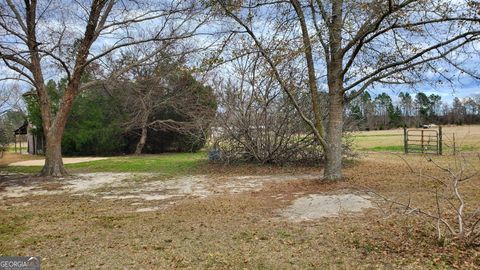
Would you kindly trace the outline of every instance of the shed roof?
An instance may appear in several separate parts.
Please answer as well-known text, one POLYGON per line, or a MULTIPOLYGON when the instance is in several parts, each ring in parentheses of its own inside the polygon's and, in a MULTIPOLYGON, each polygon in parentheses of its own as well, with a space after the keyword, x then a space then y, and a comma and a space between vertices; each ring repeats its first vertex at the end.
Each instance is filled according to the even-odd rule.
POLYGON ((17 135, 22 135, 27 134, 27 131, 28 123, 26 120, 23 125, 18 128, 14 130, 14 134, 17 135))

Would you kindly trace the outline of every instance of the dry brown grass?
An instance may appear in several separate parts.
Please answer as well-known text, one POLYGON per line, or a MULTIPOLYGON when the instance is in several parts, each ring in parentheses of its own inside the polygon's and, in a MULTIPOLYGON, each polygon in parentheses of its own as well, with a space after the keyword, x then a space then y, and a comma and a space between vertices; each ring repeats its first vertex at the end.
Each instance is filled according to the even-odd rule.
MULTIPOLYGON (((432 201, 425 191, 418 188, 420 181, 406 172, 408 168, 400 158, 387 154, 372 154, 367 157, 348 166, 345 171, 347 181, 336 183, 326 183, 302 180, 267 185, 262 191, 212 197, 204 199, 186 199, 162 211, 142 213, 131 212, 136 208, 127 200, 102 200, 96 197, 59 195, 11 199, 1 202, 3 206, 0 212, 0 254, 13 255, 37 255, 42 257, 44 269, 73 267, 83 269, 101 268, 110 269, 128 268, 163 269, 182 268, 247 269, 443 269, 447 268, 474 269, 480 266, 480 251, 478 247, 468 248, 451 243, 444 247, 436 246, 432 229, 418 217, 412 216, 394 215, 387 218, 378 210, 370 210, 355 216, 324 219, 310 222, 292 223, 279 219, 278 210, 290 204, 296 193, 308 193, 341 192, 345 190, 372 189, 380 193, 404 199, 411 193, 415 202, 428 208, 432 201), (31 202, 30 206, 20 206, 25 202, 31 202)), ((239 166, 234 168, 214 165, 202 168, 202 173, 217 175, 267 174, 300 170, 297 168, 270 168, 255 166, 239 166)), ((434 169, 419 156, 407 156, 413 167, 435 174, 434 169)), ((480 198, 478 192, 479 178, 464 189, 469 202, 478 202, 480 198)), ((310 172, 321 172, 311 167, 310 172)))

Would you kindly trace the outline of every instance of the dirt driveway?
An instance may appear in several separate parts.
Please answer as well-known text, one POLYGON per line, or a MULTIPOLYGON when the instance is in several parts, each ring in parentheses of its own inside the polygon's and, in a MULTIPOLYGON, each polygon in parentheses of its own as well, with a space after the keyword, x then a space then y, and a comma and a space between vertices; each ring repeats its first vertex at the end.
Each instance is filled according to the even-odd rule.
MULTIPOLYGON (((63 163, 66 164, 73 164, 77 163, 93 161, 109 159, 105 157, 76 157, 74 158, 63 158, 63 163)), ((43 166, 46 160, 42 159, 37 159, 35 160, 30 160, 22 161, 11 163, 7 166, 43 166)))

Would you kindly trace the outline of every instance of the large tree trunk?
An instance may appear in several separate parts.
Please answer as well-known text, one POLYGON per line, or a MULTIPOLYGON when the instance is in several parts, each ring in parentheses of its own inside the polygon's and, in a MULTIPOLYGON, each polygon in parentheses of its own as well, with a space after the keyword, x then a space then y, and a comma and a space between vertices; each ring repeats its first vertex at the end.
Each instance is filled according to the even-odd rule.
POLYGON ((45 164, 40 174, 42 176, 46 176, 61 177, 67 175, 67 171, 65 170, 62 158, 61 147, 61 140, 62 136, 51 132, 46 134, 46 145, 45 160, 45 164))
MULTIPOLYGON (((75 98, 80 92, 80 82, 85 69, 88 64, 87 60, 90 54, 89 50, 96 39, 104 28, 108 16, 116 1, 100 1, 96 0, 91 3, 88 14, 84 35, 80 40, 77 53, 76 51, 75 63, 70 72, 68 71, 69 67, 61 59, 57 58, 67 71, 68 75, 68 83, 56 114, 52 113, 52 101, 47 92, 43 75, 43 69, 41 61, 44 53, 40 48, 42 43, 37 41, 37 35, 36 35, 38 23, 37 8, 37 1, 25 1, 25 17, 20 15, 15 4, 8 4, 11 10, 15 15, 22 31, 22 38, 14 32, 10 33, 17 36, 27 45, 27 51, 20 45, 22 52, 17 53, 22 56, 17 60, 16 54, 8 55, 7 59, 16 62, 27 69, 31 72, 31 77, 26 75, 29 80, 35 85, 42 118, 42 124, 46 141, 45 164, 40 174, 44 176, 52 176, 59 177, 66 174, 63 164, 61 152, 61 142, 67 118, 75 98)), ((24 76, 27 72, 22 68, 8 66, 24 76)), ((6 61, 5 57, 2 55, 3 60, 6 61)), ((97 58, 101 56, 97 54, 97 58)))
POLYGON ((324 179, 331 181, 337 181, 342 179, 342 158, 343 154, 342 147, 343 115, 343 96, 337 92, 332 91, 329 98, 329 105, 328 109, 329 113, 329 119, 327 129, 327 139, 328 145, 325 150, 326 158, 326 163, 324 173, 324 179))
POLYGON ((40 174, 42 176, 62 177, 68 174, 64 167, 62 158, 61 143, 65 127, 75 96, 74 91, 68 88, 67 88, 62 99, 62 105, 52 121, 51 114, 47 113, 49 109, 45 104, 39 103, 42 110, 42 119, 44 134, 46 140, 45 159, 45 164, 40 174), (50 125, 47 123, 53 123, 50 125))
POLYGON ((329 89, 328 122, 326 138, 327 142, 325 151, 326 157, 326 163, 324 173, 324 179, 331 181, 342 180, 342 140, 344 99, 343 94, 343 83, 344 79, 343 70, 342 33, 343 16, 342 14, 343 0, 337 0, 332 2, 332 22, 329 28, 330 46, 330 61, 328 65, 328 85, 329 89))
POLYGON ((147 135, 148 130, 146 126, 143 126, 142 129, 141 136, 139 141, 136 147, 135 153, 133 154, 138 155, 140 155, 141 154, 145 144, 146 143, 147 135))

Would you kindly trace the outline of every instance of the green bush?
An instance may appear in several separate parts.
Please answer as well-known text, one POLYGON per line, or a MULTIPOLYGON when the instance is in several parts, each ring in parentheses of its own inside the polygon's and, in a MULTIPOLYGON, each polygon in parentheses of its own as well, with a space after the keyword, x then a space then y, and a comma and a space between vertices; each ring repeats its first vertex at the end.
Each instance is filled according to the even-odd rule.
POLYGON ((62 150, 65 155, 110 155, 119 154, 124 152, 125 142, 121 126, 124 116, 120 109, 119 100, 114 96, 109 95, 104 89, 93 89, 84 93, 75 100, 74 106, 67 122, 62 142, 62 150))
MULTIPOLYGON (((196 134, 180 134, 176 132, 162 131, 158 131, 151 129, 149 129, 146 143, 144 147, 144 153, 149 153, 178 152, 196 152, 202 148, 206 144, 206 139, 204 135, 199 132, 196 134)), ((134 137, 135 138, 131 138, 130 145, 130 152, 134 152, 138 138, 134 137)))
MULTIPOLYGON (((124 128, 123 123, 127 122, 128 114, 125 110, 128 106, 128 98, 123 97, 121 91, 112 90, 112 93, 103 88, 89 90, 79 95, 75 101, 67 122, 62 140, 62 154, 69 156, 98 155, 102 156, 107 155, 129 154, 134 152, 140 133, 136 130, 127 133, 124 128)), ((200 130, 194 130, 187 133, 182 133, 171 131, 160 131, 149 128, 147 142, 144 148, 144 153, 179 152, 195 152, 202 148, 207 140, 200 130)), ((174 80, 175 87, 187 87, 192 95, 196 96, 201 104, 211 110, 213 116, 216 109, 216 104, 212 88, 201 85, 189 74, 179 72, 180 76, 174 80)), ((43 132, 40 109, 37 101, 37 97, 32 90, 32 95, 25 96, 28 112, 27 119, 36 127, 31 131, 37 134, 43 132)), ((64 79, 59 82, 49 81, 46 86, 53 100, 52 107, 52 114, 57 111, 59 102, 66 84, 64 79)), ((165 109, 152 116, 156 119, 172 119, 185 122, 190 117, 169 109, 165 109)))

